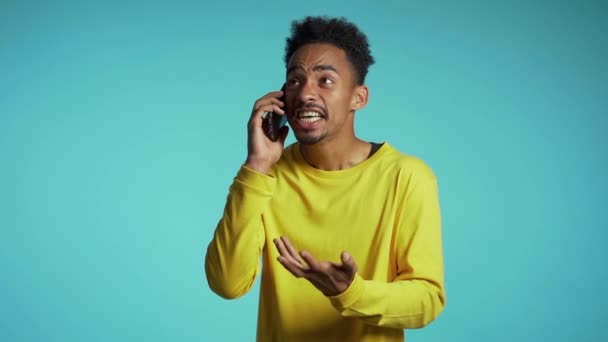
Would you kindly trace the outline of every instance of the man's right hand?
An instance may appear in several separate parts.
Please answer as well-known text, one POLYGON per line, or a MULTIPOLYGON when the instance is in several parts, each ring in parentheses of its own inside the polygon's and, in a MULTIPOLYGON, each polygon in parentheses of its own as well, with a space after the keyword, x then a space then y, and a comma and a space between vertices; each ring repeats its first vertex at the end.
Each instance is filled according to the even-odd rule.
POLYGON ((283 91, 278 91, 269 93, 256 101, 254 105, 250 119, 248 123, 248 154, 245 166, 263 174, 267 174, 271 168, 280 158, 284 148, 284 143, 288 133, 289 129, 286 125, 280 130, 278 139, 275 143, 267 137, 262 128, 263 117, 266 112, 274 112, 284 116, 283 108, 284 103, 278 99, 283 95, 283 91))

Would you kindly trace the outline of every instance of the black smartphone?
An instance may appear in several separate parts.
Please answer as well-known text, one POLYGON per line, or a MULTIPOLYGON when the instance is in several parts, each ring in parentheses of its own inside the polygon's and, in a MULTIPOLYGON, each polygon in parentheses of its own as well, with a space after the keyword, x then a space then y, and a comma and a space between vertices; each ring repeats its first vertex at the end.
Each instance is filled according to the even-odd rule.
MULTIPOLYGON (((281 128, 286 125, 287 121, 287 116, 278 114, 273 112, 266 112, 263 117, 263 122, 262 126, 265 133, 271 141, 275 142, 278 140, 279 134, 281 128)), ((284 84, 280 90, 284 92, 280 100, 285 104, 285 86, 284 84)))

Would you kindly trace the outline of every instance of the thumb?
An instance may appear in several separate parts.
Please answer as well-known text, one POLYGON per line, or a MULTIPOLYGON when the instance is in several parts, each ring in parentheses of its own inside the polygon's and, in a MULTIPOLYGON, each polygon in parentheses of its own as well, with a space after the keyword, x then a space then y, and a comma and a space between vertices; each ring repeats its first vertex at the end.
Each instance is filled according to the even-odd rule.
POLYGON ((356 272, 357 270, 357 266, 355 262, 353 257, 347 252, 343 252, 341 255, 341 259, 344 267, 347 269, 353 271, 351 272, 356 272))

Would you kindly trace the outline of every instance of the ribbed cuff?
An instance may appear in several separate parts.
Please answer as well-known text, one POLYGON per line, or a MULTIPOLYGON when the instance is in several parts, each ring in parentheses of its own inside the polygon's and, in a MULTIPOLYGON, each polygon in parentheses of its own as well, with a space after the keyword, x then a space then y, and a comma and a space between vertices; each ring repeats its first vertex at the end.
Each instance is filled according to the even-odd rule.
POLYGON ((255 188, 263 192, 268 193, 272 193, 276 185, 276 178, 258 172, 243 165, 238 172, 234 180, 247 186, 255 188))
POLYGON ((359 300, 364 291, 365 287, 365 280, 360 277, 358 273, 357 273, 349 287, 345 291, 338 295, 334 296, 328 296, 331 302, 337 309, 341 309, 351 307, 355 302, 359 300))

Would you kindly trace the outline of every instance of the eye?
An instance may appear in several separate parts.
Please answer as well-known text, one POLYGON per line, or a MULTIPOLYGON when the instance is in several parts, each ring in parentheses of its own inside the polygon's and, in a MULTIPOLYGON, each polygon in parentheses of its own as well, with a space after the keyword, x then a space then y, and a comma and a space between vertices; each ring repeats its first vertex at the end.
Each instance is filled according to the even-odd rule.
POLYGON ((322 85, 330 85, 334 83, 334 82, 331 78, 325 77, 321 77, 321 79, 320 80, 322 85))
POLYGON ((290 88, 292 88, 298 86, 300 83, 298 79, 292 78, 294 79, 288 79, 286 83, 286 86, 290 88))

